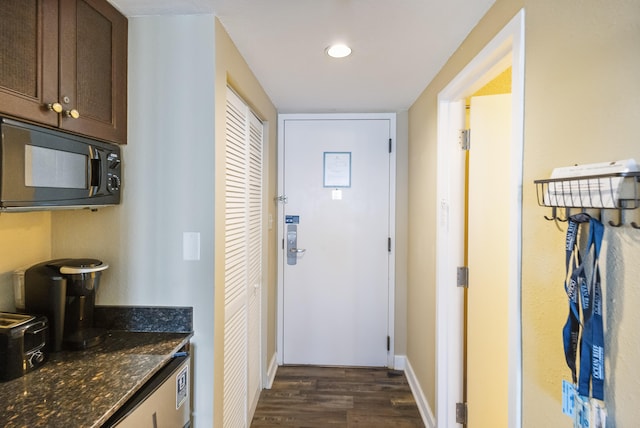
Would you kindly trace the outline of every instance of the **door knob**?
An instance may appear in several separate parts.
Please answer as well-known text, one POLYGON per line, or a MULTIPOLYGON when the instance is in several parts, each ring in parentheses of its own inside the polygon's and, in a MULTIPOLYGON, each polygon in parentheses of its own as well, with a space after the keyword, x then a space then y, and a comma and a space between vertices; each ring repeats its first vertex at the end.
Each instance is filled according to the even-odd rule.
POLYGON ((63 105, 57 102, 53 102, 55 103, 49 103, 46 105, 48 110, 54 111, 56 113, 62 113, 63 109, 63 105))
POLYGON ((64 114, 68 117, 75 119, 78 119, 80 116, 79 112, 75 109, 71 109, 64 112, 64 114))

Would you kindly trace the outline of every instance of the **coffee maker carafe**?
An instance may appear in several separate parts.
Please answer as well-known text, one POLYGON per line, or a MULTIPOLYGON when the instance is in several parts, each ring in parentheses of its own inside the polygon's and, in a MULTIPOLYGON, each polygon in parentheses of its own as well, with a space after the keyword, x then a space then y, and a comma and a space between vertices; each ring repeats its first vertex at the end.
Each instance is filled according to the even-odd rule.
POLYGON ((96 293, 102 271, 107 269, 108 265, 99 260, 93 259, 57 259, 34 265, 26 270, 24 276, 24 308, 27 313, 35 313, 44 315, 48 317, 50 335, 49 339, 50 351, 57 352, 63 349, 85 349, 103 342, 107 330, 93 327, 93 319, 96 293))

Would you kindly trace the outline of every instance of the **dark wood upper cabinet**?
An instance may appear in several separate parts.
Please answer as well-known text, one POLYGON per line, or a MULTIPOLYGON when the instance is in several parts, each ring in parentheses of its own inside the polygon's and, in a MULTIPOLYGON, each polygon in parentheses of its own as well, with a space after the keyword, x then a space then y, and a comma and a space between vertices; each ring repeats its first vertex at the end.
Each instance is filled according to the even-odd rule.
POLYGON ((115 142, 126 143, 127 55, 127 20, 105 0, 60 0, 60 99, 65 111, 75 109, 79 114, 78 120, 63 114, 61 118, 61 128, 115 142))
POLYGON ((46 105, 58 101, 58 1, 40 0, 1 0, 0 5, 0 112, 54 126, 58 126, 59 122, 58 114, 48 110, 46 105))
POLYGON ((127 19, 105 0, 0 0, 0 114, 21 118, 99 139, 122 144, 126 143, 127 119, 127 19))

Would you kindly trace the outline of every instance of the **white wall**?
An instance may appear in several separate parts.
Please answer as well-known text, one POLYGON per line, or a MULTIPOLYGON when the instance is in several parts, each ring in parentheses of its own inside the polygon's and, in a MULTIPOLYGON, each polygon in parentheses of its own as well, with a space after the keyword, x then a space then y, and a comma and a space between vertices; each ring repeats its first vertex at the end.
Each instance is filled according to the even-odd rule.
POLYGON ((214 220, 214 17, 205 15, 165 17, 138 17, 129 19, 129 78, 128 145, 123 148, 124 171, 122 204, 93 213, 86 211, 54 213, 52 221, 53 237, 53 257, 96 257, 104 260, 112 266, 104 273, 98 296, 98 303, 103 305, 190 306, 194 307, 194 371, 195 405, 194 422, 199 426, 212 426, 213 416, 214 220), (201 261, 183 261, 183 232, 199 232, 201 237, 201 261))
POLYGON ((15 308, 14 302, 13 273, 16 269, 34 264, 51 258, 51 217, 50 212, 41 212, 17 213, 0 213, 0 311, 14 312, 15 308))

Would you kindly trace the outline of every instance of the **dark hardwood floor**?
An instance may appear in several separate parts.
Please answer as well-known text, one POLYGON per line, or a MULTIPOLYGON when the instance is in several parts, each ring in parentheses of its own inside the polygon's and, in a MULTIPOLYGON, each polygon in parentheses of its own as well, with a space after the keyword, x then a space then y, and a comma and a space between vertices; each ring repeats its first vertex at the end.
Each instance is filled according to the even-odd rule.
POLYGON ((328 427, 332 428, 345 427, 371 428, 386 427, 402 428, 424 427, 416 404, 404 373, 382 368, 360 368, 297 366, 283 366, 278 369, 272 389, 262 391, 251 426, 255 428, 266 427, 328 427))

